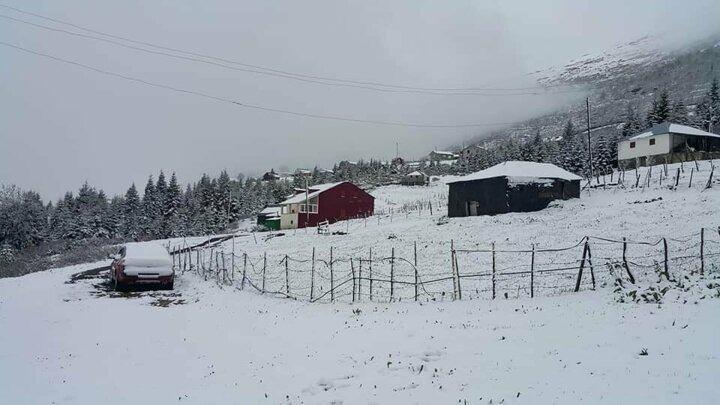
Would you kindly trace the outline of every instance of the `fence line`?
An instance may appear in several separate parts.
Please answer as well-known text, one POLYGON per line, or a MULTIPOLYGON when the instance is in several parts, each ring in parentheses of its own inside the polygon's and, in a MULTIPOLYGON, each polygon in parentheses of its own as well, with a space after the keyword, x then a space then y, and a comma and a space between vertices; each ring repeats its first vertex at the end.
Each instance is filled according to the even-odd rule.
POLYGON ((192 270, 204 279, 213 278, 218 284, 230 286, 243 290, 248 286, 259 293, 313 302, 350 302, 371 301, 375 302, 449 300, 527 296, 536 297, 540 291, 552 294, 596 289, 599 281, 611 276, 633 283, 654 278, 672 280, 680 274, 704 274, 707 270, 720 268, 720 228, 703 227, 698 232, 673 238, 666 237, 649 241, 610 238, 599 236, 586 236, 571 246, 539 249, 533 244, 530 249, 502 249, 492 243, 489 249, 473 249, 457 248, 454 240, 450 241, 449 264, 424 263, 418 258, 417 243, 413 243, 410 257, 396 256, 396 246, 388 247, 390 256, 381 256, 369 249, 366 255, 338 255, 331 246, 325 259, 314 246, 309 257, 294 257, 285 253, 279 261, 269 261, 267 252, 254 257, 246 252, 236 253, 234 238, 225 239, 232 242, 231 252, 225 252, 222 245, 211 244, 189 247, 184 243, 171 249, 174 266, 183 272, 192 270))

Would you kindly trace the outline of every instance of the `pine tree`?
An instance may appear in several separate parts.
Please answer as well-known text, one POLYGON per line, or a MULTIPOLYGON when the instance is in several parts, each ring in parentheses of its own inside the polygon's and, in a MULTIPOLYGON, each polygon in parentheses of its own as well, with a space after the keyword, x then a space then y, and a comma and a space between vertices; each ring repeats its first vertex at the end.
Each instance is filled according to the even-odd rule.
POLYGON ((123 235, 129 237, 134 240, 138 240, 142 231, 141 221, 143 220, 143 209, 139 194, 134 183, 132 184, 125 194, 122 210, 123 210, 121 232, 123 235))
POLYGON ((656 124, 662 123, 668 120, 670 113, 670 107, 669 96, 667 91, 663 91, 658 98, 654 99, 650 110, 647 117, 647 126, 648 128, 656 124))
POLYGON ((670 108, 669 116, 668 120, 675 123, 682 124, 689 124, 689 120, 687 115, 687 111, 684 104, 681 100, 677 100, 677 101, 673 103, 671 110, 670 108))
POLYGON ((623 138, 627 138, 634 135, 638 134, 643 128, 640 118, 639 118, 635 109, 632 105, 628 104, 626 111, 625 118, 625 122, 623 126, 621 134, 623 138))
POLYGON ((152 239, 157 233, 156 225, 159 217, 159 213, 157 199, 156 190, 152 175, 149 177, 145 187, 142 202, 142 210, 141 233, 143 238, 152 239))

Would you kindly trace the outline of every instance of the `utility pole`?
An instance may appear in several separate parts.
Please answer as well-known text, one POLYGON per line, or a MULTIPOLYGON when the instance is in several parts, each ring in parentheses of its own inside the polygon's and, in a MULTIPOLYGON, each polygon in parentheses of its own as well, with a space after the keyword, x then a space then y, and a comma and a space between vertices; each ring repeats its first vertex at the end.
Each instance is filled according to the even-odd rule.
POLYGON ((592 157, 591 145, 590 130, 590 121, 589 100, 589 96, 586 100, 587 123, 587 130, 588 152, 588 162, 590 173, 590 178, 591 180, 593 176, 592 157))
POLYGON ((309 203, 309 196, 308 179, 306 175, 305 178, 305 185, 306 191, 305 189, 306 197, 305 203, 306 215, 306 222, 305 226, 306 230, 309 225, 309 214, 310 210, 309 203))
POLYGON ((399 144, 400 143, 396 142, 396 157, 399 157, 399 144))

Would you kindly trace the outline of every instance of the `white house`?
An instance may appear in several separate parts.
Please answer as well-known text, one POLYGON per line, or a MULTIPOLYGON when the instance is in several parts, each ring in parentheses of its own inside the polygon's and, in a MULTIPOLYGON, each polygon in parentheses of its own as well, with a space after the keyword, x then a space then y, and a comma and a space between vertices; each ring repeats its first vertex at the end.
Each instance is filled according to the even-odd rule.
POLYGON ((672 163, 676 162, 720 158, 720 135, 711 133, 685 125, 667 122, 655 125, 646 131, 618 143, 618 165, 625 169, 661 163, 672 163))

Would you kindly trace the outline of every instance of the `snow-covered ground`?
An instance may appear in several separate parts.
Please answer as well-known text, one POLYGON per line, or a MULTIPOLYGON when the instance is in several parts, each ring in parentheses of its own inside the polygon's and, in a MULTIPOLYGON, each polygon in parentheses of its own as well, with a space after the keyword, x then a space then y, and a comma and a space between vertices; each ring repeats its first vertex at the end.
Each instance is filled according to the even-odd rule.
MULTIPOLYGON (((656 167, 649 188, 593 188, 579 199, 557 202, 541 212, 442 220, 446 177, 426 188, 381 187, 373 192, 387 215, 332 225, 332 231, 350 231, 347 235, 318 235, 314 229, 293 231, 267 239, 268 233, 238 233, 235 239, 235 282, 219 285, 212 273, 188 271, 178 275, 175 291, 110 292, 101 262, 39 272, 18 278, 0 279, 0 403, 24 404, 173 403, 214 404, 237 403, 457 403, 461 404, 628 403, 708 403, 719 397, 720 337, 720 234, 720 184, 703 191, 711 166, 703 161, 690 188, 688 165, 677 189, 668 188, 669 178, 660 186, 656 167), (420 303, 411 302, 412 286, 398 286, 395 298, 403 301, 389 303, 387 286, 375 285, 375 302, 368 302, 368 284, 362 284, 361 302, 351 303, 348 290, 334 303, 310 303, 239 288, 243 254, 257 267, 247 269, 255 283, 263 254, 267 254, 268 290, 283 290, 286 278, 282 258, 291 255, 287 273, 293 295, 307 293, 312 247, 316 248, 317 267, 316 292, 327 291, 327 270, 319 261, 327 259, 332 245, 339 279, 351 271, 349 258, 367 257, 371 247, 375 258, 387 257, 395 247, 396 256, 412 260, 414 242, 418 247, 418 267, 421 278, 450 275, 450 239, 457 249, 484 250, 496 241, 498 273, 509 273, 529 267, 529 254, 501 250, 523 250, 535 244, 538 249, 573 245, 587 235, 636 242, 668 238, 672 283, 658 276, 663 245, 629 245, 627 257, 639 283, 618 285, 603 262, 621 255, 618 243, 590 239, 598 286, 592 291, 586 273, 580 293, 539 291, 529 299, 525 275, 498 275, 498 299, 490 300, 488 278, 463 278, 463 300, 451 301, 452 280, 437 285, 446 295, 422 293, 420 303), (699 268, 698 252, 700 227, 705 227, 705 278, 689 273, 699 268), (427 202, 435 205, 431 216, 427 202)), ((570 267, 568 280, 537 275, 539 285, 575 281, 582 244, 559 256, 554 252, 538 253, 536 267, 570 267)), ((463 275, 487 271, 491 265, 490 252, 458 252, 458 265, 463 275)), ((397 261, 395 279, 411 280, 412 267, 397 261)), ((388 277, 389 262, 375 262, 375 276, 388 277)), ((230 240, 212 250, 233 251, 230 240)), ((202 252, 209 266, 210 248, 202 252)), ((161 242, 177 246, 182 239, 161 242)), ((625 183, 635 174, 627 172, 625 183)))
POLYGON ((243 292, 204 281, 191 272, 178 278, 175 291, 149 291, 121 294, 107 291, 103 273, 90 273, 69 283, 72 276, 98 264, 69 267, 0 281, 0 399, 7 404, 109 404, 144 403, 163 404, 410 403, 529 404, 562 403, 707 404, 720 395, 717 377, 720 372, 720 307, 718 299, 698 299, 684 304, 676 302, 657 304, 616 303, 609 288, 561 296, 507 300, 377 304, 313 304, 243 292))
MULTIPOLYGON (((530 277, 531 251, 533 244, 538 251, 535 257, 535 295, 548 295, 573 289, 583 252, 582 238, 589 236, 594 271, 600 280, 609 275, 606 263, 622 260, 622 237, 630 242, 626 254, 635 277, 654 278, 664 259, 663 237, 667 239, 669 261, 674 270, 687 273, 699 267, 701 228, 705 228, 705 261, 720 262, 720 183, 717 169, 713 174, 714 188, 704 189, 712 168, 709 161, 698 162, 699 172, 692 163, 683 165, 677 187, 673 186, 680 165, 669 165, 665 176, 663 166, 653 166, 648 186, 645 168, 638 171, 639 181, 635 179, 635 171, 625 172, 624 187, 610 186, 610 176, 600 180, 600 185, 582 192, 581 198, 554 202, 547 208, 538 212, 446 219, 447 183, 457 178, 451 176, 443 177, 426 187, 385 186, 373 190, 379 215, 370 218, 339 222, 330 226, 330 231, 347 234, 318 234, 314 228, 254 234, 242 233, 232 241, 202 252, 205 268, 232 267, 228 255, 224 267, 216 252, 235 253, 235 279, 240 280, 245 254, 249 257, 245 272, 255 286, 261 287, 264 258, 266 254, 266 290, 284 293, 307 300, 313 283, 313 298, 320 296, 329 301, 330 277, 329 263, 331 246, 333 251, 335 286, 352 278, 353 269, 358 277, 362 258, 362 278, 369 278, 369 260, 372 249, 373 277, 385 281, 373 283, 373 300, 389 301, 390 258, 394 251, 396 260, 392 270, 395 282, 394 299, 414 299, 414 246, 417 245, 417 265, 420 283, 439 280, 420 289, 419 300, 450 300, 453 294, 451 244, 458 251, 457 258, 464 298, 487 298, 491 296, 492 243, 496 244, 496 295, 513 297, 530 296, 530 277), (316 256, 315 275, 313 279, 312 258, 313 247, 316 256), (285 254, 290 258, 287 278, 284 262, 285 254), (574 247, 568 250, 545 252, 541 250, 574 247)), ((346 282, 335 295, 335 299, 352 300, 352 282, 346 282)), ((370 300, 370 280, 362 280, 360 299, 370 300)), ((582 288, 591 287, 591 281, 585 272, 582 288)), ((615 173, 612 183, 618 182, 615 173)))

